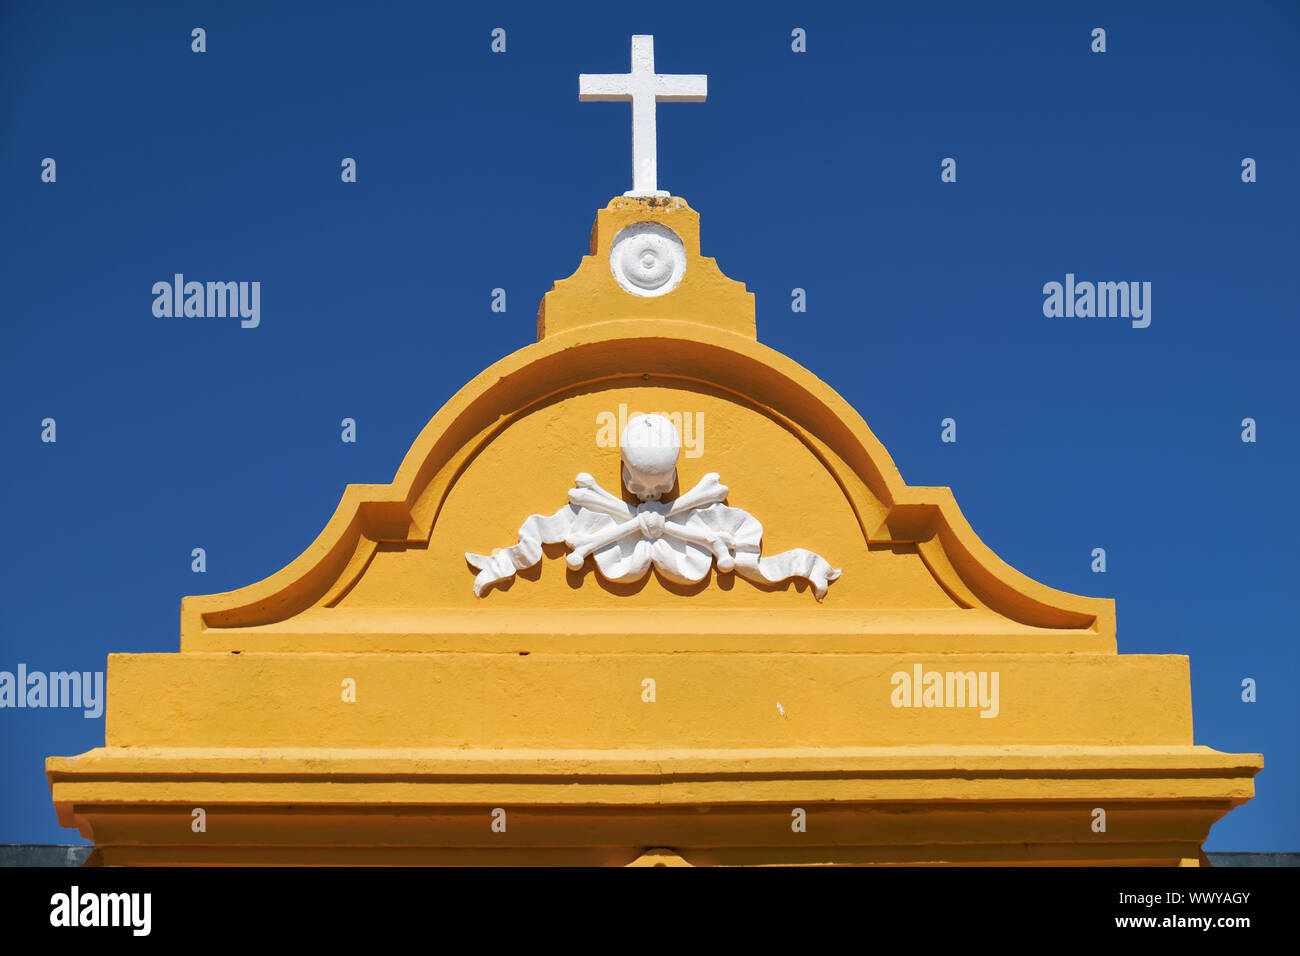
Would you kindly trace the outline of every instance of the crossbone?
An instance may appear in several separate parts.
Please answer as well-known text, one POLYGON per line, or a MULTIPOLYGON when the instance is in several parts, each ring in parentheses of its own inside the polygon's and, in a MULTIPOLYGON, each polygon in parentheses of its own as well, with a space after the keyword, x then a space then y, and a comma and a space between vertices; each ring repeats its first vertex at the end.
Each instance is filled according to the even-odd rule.
POLYGON ((634 507, 603 489, 589 473, 580 473, 575 480, 576 487, 568 493, 570 504, 607 515, 620 523, 591 533, 573 533, 566 535, 565 542, 572 549, 565 562, 575 570, 580 569, 589 555, 636 535, 650 542, 663 537, 709 550, 716 557, 720 571, 731 571, 734 567, 733 540, 729 534, 701 532, 683 524, 668 520, 681 515, 688 516, 697 509, 724 501, 730 489, 720 483, 718 473, 706 474, 696 486, 666 506, 655 500, 647 500, 634 507))

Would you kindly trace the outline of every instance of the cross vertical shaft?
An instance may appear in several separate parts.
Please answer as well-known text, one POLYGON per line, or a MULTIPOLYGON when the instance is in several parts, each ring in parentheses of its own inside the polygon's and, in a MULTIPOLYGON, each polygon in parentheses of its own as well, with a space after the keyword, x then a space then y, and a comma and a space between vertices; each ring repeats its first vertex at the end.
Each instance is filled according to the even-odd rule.
POLYGON ((633 174, 633 195, 657 195, 657 135, 653 36, 633 36, 631 48, 631 71, 630 75, 632 122, 633 174))

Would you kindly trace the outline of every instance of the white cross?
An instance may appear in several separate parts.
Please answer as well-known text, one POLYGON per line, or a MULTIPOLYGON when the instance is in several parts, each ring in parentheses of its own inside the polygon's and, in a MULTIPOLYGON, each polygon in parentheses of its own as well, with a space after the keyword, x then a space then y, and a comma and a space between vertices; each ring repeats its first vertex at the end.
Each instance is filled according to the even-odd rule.
POLYGON ((657 189, 656 102, 704 102, 707 94, 707 75, 656 74, 654 68, 653 35, 634 35, 631 39, 631 72, 627 74, 579 74, 579 99, 584 102, 601 101, 630 101, 632 105, 634 188, 624 196, 668 196, 669 192, 657 189))

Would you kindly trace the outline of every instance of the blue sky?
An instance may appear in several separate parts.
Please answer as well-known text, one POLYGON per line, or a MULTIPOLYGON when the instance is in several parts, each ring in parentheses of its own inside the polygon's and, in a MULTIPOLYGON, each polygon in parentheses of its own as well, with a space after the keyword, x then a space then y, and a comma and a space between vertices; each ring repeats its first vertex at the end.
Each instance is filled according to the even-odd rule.
MULTIPOLYGON (((859 410, 912 484, 951 486, 978 535, 1012 566, 1057 589, 1117 598, 1120 652, 1190 654, 1196 741, 1223 751, 1265 753, 1255 800, 1215 826, 1207 850, 1298 851, 1296 590, 1297 304, 1300 7, 1292 3, 1051 4, 708 4, 664 2, 653 5, 219 3, 7 4, 0 8, 0 271, 3 281, 0 442, 7 531, 0 557, 0 669, 100 670, 109 651, 176 651, 180 596, 234 589, 277 571, 315 539, 348 482, 388 482, 419 429, 467 379, 534 338, 538 299, 585 254, 594 211, 630 186, 629 109, 577 101, 578 72, 626 72, 631 34, 654 33, 659 71, 709 74, 709 102, 659 108, 659 183, 702 212, 703 252, 756 293, 760 339, 811 369, 859 410), (174 275, 261 281, 261 325, 153 316, 151 285, 174 275), (1043 316, 1043 285, 1070 272, 1082 280, 1152 282, 1151 323, 1043 316), (338 441, 343 416, 359 422, 356 445, 338 441), (358 183, 339 182, 343 156, 357 158, 358 183), (193 547, 207 548, 207 575, 190 573, 193 547), (489 52, 492 28, 507 29, 507 53, 489 52), (790 312, 791 288, 807 289, 807 313, 790 312), (942 158, 957 159, 958 182, 940 183, 942 158), (958 442, 940 442, 942 418, 957 419, 958 442), (1241 182, 1242 157, 1257 160, 1258 183, 1241 182), (193 27, 207 29, 207 53, 190 52, 193 27), (489 311, 494 287, 507 289, 508 312, 489 311), (1090 31, 1107 29, 1107 53, 1092 54, 1090 31), (40 442, 43 418, 57 420, 57 444, 40 442), (1244 677, 1258 680, 1258 702, 1240 701, 1244 677), (807 53, 790 51, 792 28, 807 30, 807 53), (1106 574, 1089 570, 1094 547, 1107 549, 1106 574), (57 182, 41 183, 42 158, 57 160, 57 182), (1242 418, 1257 420, 1258 441, 1241 442, 1242 418)), ((0 710, 0 842, 63 842, 43 776, 42 760, 103 745, 103 722, 60 710, 0 710)))

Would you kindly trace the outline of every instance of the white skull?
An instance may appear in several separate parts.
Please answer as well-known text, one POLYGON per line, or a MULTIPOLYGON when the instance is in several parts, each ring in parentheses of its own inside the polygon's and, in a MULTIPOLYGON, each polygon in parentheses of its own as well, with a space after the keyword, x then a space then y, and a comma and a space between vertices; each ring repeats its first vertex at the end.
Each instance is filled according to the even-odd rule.
POLYGON ((656 414, 636 415, 629 420, 621 436, 621 447, 623 462, 623 480, 626 487, 642 501, 655 500, 672 488, 676 479, 675 467, 681 448, 680 438, 674 425, 666 417, 656 414))

